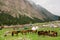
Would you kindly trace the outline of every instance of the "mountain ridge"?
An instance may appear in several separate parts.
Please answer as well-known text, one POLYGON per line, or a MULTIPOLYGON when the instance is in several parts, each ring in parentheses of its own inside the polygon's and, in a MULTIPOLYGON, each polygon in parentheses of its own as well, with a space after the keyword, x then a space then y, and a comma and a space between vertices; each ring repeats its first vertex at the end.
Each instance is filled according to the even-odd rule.
MULTIPOLYGON (((13 19, 17 18, 18 20, 20 20, 19 24, 21 22, 22 23, 24 21, 24 23, 29 22, 30 23, 30 21, 33 21, 33 22, 55 21, 55 20, 58 20, 58 16, 52 14, 48 11, 47 10, 40 6, 35 4, 34 2, 31 2, 27 0, 0 0, 0 11, 2 11, 1 13, 3 13, 3 14, 5 13, 11 15, 12 17, 14 17, 13 19), (27 21, 27 18, 28 18, 28 21, 27 21), (21 18, 22 15, 22 18, 21 18), (25 17, 25 16, 27 16, 25 17), (26 18, 26 19, 25 19, 26 18), (56 19, 57 18, 57 19, 56 19), (24 19, 24 20, 23 19, 24 19)), ((17 21, 16 21, 17 22, 17 21)))

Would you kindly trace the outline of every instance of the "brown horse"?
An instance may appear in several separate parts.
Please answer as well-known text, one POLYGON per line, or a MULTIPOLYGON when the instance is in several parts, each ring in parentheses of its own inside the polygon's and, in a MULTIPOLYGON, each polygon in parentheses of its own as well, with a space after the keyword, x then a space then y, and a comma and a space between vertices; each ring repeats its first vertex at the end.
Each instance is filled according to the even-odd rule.
POLYGON ((57 32, 53 31, 51 31, 49 35, 49 36, 56 37, 57 37, 57 32))
POLYGON ((12 36, 14 36, 14 34, 18 35, 18 33, 22 32, 20 31, 12 31, 12 36))
POLYGON ((21 32, 19 33, 25 34, 29 31, 25 30, 21 30, 21 32))
POLYGON ((50 32, 51 31, 38 31, 38 35, 45 35, 43 36, 47 35, 48 36, 50 32))
POLYGON ((38 31, 38 35, 44 35, 44 31, 38 31))

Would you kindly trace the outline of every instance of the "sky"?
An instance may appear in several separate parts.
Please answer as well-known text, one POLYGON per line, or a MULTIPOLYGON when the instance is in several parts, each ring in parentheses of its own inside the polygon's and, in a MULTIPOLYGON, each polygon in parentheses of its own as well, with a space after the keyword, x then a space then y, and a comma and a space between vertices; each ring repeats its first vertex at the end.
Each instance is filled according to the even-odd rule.
POLYGON ((56 15, 60 16, 60 0, 31 0, 37 4, 41 5, 43 7, 52 13, 56 15))

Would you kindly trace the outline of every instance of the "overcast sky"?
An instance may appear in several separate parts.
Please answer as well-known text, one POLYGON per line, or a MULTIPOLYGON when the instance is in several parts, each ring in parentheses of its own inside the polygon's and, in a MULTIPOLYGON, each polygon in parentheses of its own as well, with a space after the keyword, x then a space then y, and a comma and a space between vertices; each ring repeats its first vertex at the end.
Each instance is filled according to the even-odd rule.
POLYGON ((60 17, 60 0, 31 0, 33 1, 37 4, 38 4, 42 6, 52 13, 56 15, 59 15, 60 17))

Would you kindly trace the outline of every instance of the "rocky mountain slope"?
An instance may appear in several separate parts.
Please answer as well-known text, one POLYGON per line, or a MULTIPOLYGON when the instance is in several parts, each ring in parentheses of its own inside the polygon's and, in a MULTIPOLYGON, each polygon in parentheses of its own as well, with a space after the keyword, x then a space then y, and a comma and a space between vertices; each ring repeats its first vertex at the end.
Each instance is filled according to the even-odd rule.
MULTIPOLYGON (((21 20, 25 22, 25 21, 24 21, 25 19, 24 19, 25 16, 28 17, 28 20, 26 20, 26 23, 29 20, 31 21, 32 19, 33 21, 43 22, 44 21, 58 20, 58 16, 52 14, 42 7, 39 6, 34 4, 33 2, 27 0, 0 0, 0 13, 4 14, 4 13, 11 15, 12 17, 17 18, 21 21, 21 20), (24 16, 24 17, 22 17, 22 19, 21 19, 21 16, 24 16), (22 20, 23 18, 24 20, 22 20), (20 19, 19 18, 20 18, 20 19)), ((8 20, 8 19, 7 20, 8 20)))

